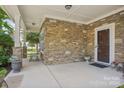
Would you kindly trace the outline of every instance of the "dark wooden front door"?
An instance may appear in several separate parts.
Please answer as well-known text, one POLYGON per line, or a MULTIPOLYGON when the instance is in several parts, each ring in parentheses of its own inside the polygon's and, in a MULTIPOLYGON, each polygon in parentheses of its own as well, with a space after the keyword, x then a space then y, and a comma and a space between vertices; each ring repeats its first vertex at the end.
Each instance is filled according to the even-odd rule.
POLYGON ((97 37, 98 41, 98 45, 97 56, 98 61, 102 62, 109 63, 109 40, 110 42, 109 35, 109 29, 105 29, 105 30, 98 31, 97 33, 99 33, 97 35, 98 39, 97 37))

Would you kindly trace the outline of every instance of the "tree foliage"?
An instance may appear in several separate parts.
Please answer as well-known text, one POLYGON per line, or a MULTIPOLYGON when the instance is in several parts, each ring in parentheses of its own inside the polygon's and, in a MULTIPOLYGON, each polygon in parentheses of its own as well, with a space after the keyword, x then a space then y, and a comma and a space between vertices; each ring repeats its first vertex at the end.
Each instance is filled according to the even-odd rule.
POLYGON ((13 31, 13 27, 11 25, 7 20, 10 20, 8 15, 7 15, 5 11, 4 12, 0 6, 0 65, 4 65, 8 64, 10 56, 11 56, 12 52, 12 46, 14 46, 14 42, 11 36, 10 35, 13 31))
POLYGON ((13 31, 13 27, 10 25, 11 24, 6 21, 7 19, 8 21, 9 17, 4 10, 0 7, 0 45, 5 46, 3 47, 8 47, 6 46, 11 47, 14 45, 14 41, 13 40, 9 34, 13 31), (5 33, 8 32, 8 34, 5 33))
POLYGON ((5 13, 7 12, 3 11, 3 10, 0 6, 0 13, 1 11, 0 16, 0 20, 3 19, 8 19, 10 17, 5 13))
POLYGON ((14 46, 14 42, 11 36, 10 35, 3 32, 0 32, 0 45, 5 46, 3 47, 8 47, 6 46, 10 47, 14 46))
POLYGON ((26 37, 26 41, 32 44, 38 44, 39 42, 39 33, 35 32, 27 32, 26 37))
POLYGON ((13 32, 13 28, 11 24, 6 21, 10 19, 9 17, 4 10, 0 7, 0 32, 8 32, 9 34, 13 32))
POLYGON ((35 32, 27 32, 26 37, 26 41, 29 42, 30 45, 35 45, 36 43, 36 49, 38 54, 38 43, 40 42, 39 39, 39 33, 35 32))

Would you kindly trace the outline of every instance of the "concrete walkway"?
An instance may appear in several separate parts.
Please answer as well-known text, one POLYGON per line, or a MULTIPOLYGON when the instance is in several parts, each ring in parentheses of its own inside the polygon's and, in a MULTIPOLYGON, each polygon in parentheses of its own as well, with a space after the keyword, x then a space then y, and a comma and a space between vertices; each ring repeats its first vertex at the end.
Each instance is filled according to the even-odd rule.
POLYGON ((92 88, 96 87, 101 88, 113 88, 118 86, 122 84, 124 84, 124 81, 122 77, 122 73, 118 72, 111 68, 100 68, 93 66, 86 64, 88 63, 83 62, 71 63, 67 64, 51 65, 47 65, 47 66, 40 62, 29 62, 25 60, 24 63, 24 65, 22 71, 19 73, 14 73, 10 72, 6 79, 9 85, 9 87, 13 87, 28 88, 92 88), (17 78, 17 79, 14 78, 18 77, 17 78))

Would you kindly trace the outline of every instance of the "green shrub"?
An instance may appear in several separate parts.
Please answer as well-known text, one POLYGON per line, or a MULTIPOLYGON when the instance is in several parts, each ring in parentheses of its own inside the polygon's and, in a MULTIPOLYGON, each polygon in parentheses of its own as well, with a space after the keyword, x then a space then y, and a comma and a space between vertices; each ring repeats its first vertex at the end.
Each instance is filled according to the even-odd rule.
POLYGON ((10 24, 12 23, 7 22, 7 20, 11 20, 10 19, 6 12, 0 7, 0 32, 6 32, 10 34, 13 33, 13 29, 14 30, 12 25, 10 24))
POLYGON ((9 63, 9 59, 10 57, 7 53, 6 49, 5 49, 1 47, 0 50, 0 65, 5 65, 9 63))
POLYGON ((33 46, 31 45, 36 45, 36 50, 38 54, 38 43, 40 42, 39 39, 39 33, 35 32, 27 32, 26 35, 26 41, 29 42, 30 45, 33 46))
POLYGON ((5 77, 6 73, 7 75, 7 70, 5 68, 1 67, 0 68, 0 77, 5 77))
POLYGON ((124 88, 124 85, 120 85, 122 86, 116 87, 119 88, 124 88))
POLYGON ((3 55, 1 56, 0 57, 0 65, 5 65, 9 63, 9 58, 11 57, 3 55))
POLYGON ((13 26, 12 26, 11 22, 8 21, 11 21, 9 17, 5 11, 0 7, 0 65, 4 65, 8 64, 9 60, 9 58, 12 54, 12 47, 14 46, 14 42, 12 37, 11 36, 14 30, 13 26))
POLYGON ((26 35, 26 41, 30 43, 31 44, 35 44, 39 43, 39 33, 35 32, 27 32, 26 35))
POLYGON ((4 46, 5 47, 10 47, 14 46, 14 42, 12 38, 9 34, 7 34, 4 32, 0 32, 0 45, 4 46))

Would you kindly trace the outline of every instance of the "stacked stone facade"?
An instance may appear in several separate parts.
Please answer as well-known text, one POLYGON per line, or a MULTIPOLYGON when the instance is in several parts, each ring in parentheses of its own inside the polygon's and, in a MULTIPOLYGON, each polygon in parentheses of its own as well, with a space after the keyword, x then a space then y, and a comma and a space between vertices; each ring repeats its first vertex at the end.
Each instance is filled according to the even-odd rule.
POLYGON ((122 12, 117 13, 89 24, 88 25, 72 23, 70 22, 53 19, 47 18, 46 19, 44 23, 45 30, 44 47, 45 47, 44 52, 44 63, 47 64, 56 64, 63 63, 78 62, 82 61, 83 58, 85 54, 84 53, 87 49, 87 53, 92 56, 93 60, 94 58, 94 46, 95 32, 95 28, 96 28, 105 24, 115 23, 115 60, 122 61, 124 62, 124 11, 120 11, 122 12))
POLYGON ((22 51, 23 51, 21 47, 13 47, 13 56, 17 56, 20 61, 22 61, 22 51))
POLYGON ((83 48, 83 30, 85 26, 84 26, 81 24, 72 23, 64 21, 57 20, 53 19, 46 19, 45 23, 44 25, 46 29, 45 32, 45 41, 44 58, 45 60, 43 61, 47 64, 56 64, 63 63, 78 62, 82 60, 83 54, 82 52, 83 48))

